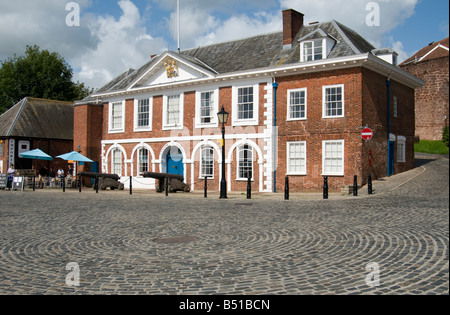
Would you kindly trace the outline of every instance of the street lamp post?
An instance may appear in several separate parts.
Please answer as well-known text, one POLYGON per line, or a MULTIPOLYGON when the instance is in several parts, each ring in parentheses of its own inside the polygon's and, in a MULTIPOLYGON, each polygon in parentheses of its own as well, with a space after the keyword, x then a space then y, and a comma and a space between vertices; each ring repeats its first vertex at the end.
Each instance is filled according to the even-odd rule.
POLYGON ((223 124, 222 125, 222 177, 220 185, 220 199, 227 199, 227 187, 225 169, 225 125, 227 122, 229 115, 229 113, 225 111, 224 107, 223 105, 221 110, 218 114, 219 123, 223 124))

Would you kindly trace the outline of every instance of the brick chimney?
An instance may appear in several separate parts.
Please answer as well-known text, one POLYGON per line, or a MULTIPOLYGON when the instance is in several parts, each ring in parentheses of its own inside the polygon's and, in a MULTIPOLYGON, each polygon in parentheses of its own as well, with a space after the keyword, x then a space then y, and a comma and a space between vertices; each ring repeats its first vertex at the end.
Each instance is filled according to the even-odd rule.
POLYGON ((291 48, 295 38, 298 33, 303 26, 304 20, 304 14, 303 14, 292 9, 288 9, 283 11, 283 46, 286 48, 291 48))

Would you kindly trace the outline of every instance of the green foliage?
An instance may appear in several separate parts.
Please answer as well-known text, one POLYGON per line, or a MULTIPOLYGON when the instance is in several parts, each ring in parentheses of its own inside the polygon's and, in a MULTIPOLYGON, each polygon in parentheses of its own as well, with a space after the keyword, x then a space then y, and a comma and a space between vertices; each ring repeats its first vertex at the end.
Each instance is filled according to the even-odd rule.
POLYGON ((449 154, 449 147, 444 144, 443 141, 432 141, 422 140, 414 145, 415 151, 416 152, 434 154, 444 155, 449 154))
POLYGON ((448 126, 443 129, 443 141, 445 145, 446 145, 448 149, 449 147, 449 128, 448 126))
POLYGON ((72 82, 73 71, 69 64, 57 53, 51 53, 45 49, 41 51, 39 47, 35 46, 27 46, 25 56, 13 57, 1 63, 0 74, 0 114, 8 109, 25 97, 31 97, 65 101, 73 101, 82 99, 92 93, 91 89, 85 87, 83 83, 76 83, 72 82))

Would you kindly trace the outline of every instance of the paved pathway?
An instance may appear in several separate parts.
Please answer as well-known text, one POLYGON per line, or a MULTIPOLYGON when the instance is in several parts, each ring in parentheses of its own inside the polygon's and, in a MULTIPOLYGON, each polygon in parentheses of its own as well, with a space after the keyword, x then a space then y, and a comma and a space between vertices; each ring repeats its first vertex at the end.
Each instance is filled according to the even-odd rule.
MULTIPOLYGON (((294 194, 291 201, 282 201, 282 194, 274 195, 256 194, 252 200, 246 200, 245 195, 231 194, 229 200, 219 200, 212 193, 206 201, 201 194, 178 194, 169 196, 137 192, 131 196, 125 192, 100 192, 84 191, 81 195, 76 191, 0 192, 0 294, 293 294, 449 294, 449 163, 448 159, 431 160, 427 158, 419 160, 422 166, 408 173, 374 183, 375 195, 367 196, 362 188, 359 197, 331 195, 329 200, 320 200, 320 194, 294 194), (73 261, 80 269, 80 287, 67 286, 66 278, 73 270, 65 267, 73 261), (366 269, 368 265, 379 269, 366 269)), ((69 276, 69 283, 77 278, 69 276)))

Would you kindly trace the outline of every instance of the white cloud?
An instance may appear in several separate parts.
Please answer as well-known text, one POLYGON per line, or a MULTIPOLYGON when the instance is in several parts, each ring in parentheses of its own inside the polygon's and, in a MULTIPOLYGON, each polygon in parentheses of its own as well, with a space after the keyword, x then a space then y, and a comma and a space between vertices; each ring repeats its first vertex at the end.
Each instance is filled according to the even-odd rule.
MULTIPOLYGON (((186 49, 214 43, 227 41, 241 38, 263 33, 268 33, 282 30, 282 16, 278 6, 273 14, 269 11, 260 10, 277 2, 272 0, 253 0, 244 2, 239 0, 221 0, 217 1, 203 0, 186 0, 182 1, 181 16, 181 48, 186 49), (249 11, 257 13, 251 14, 241 12, 243 7, 250 8, 249 11)), ((174 12, 166 22, 174 41, 176 41, 177 33, 177 29, 176 12, 174 12)), ((173 0, 165 0, 160 5, 169 7, 169 2, 173 4, 173 0)))
MULTIPOLYGON (((94 0, 75 0, 81 7, 81 27, 68 27, 65 23, 67 14, 66 5, 69 1, 53 0, 31 0, 9 1, 0 0, 0 61, 15 54, 22 55, 26 45, 36 44, 43 49, 59 52, 74 69, 74 78, 96 89, 129 68, 137 68, 146 62, 152 54, 158 54, 169 48, 176 49, 170 42, 176 42, 175 14, 163 10, 174 11, 174 0, 151 0, 140 11, 133 0, 120 0, 109 1, 108 5, 118 5, 122 11, 119 17, 89 13, 94 0), (164 39, 162 34, 172 26, 172 39, 164 39)), ((370 41, 377 47, 393 47, 403 56, 403 45, 399 40, 391 37, 389 33, 411 16, 419 0, 376 0, 381 9, 380 26, 370 27, 366 25, 366 5, 370 0, 329 0, 325 1, 311 0, 181 0, 182 18, 181 48, 186 49, 209 44, 237 39, 263 33, 278 31, 282 30, 282 18, 281 9, 292 8, 305 14, 306 23, 317 21, 323 22, 334 19, 352 28, 370 41)), ((445 26, 448 33, 448 21, 445 26)))
POLYGON ((161 53, 166 47, 165 39, 152 37, 148 32, 146 28, 138 8, 129 0, 122 0, 117 3, 122 10, 122 14, 118 20, 111 16, 100 16, 90 22, 88 26, 93 36, 100 39, 96 47, 83 51, 78 57, 73 59, 73 67, 80 70, 75 75, 75 79, 84 82, 89 86, 97 88, 106 83, 124 71, 128 68, 136 68, 141 66, 150 59, 150 55, 154 53, 161 53))
POLYGON ((398 64, 400 64, 411 56, 411 54, 405 51, 404 45, 402 42, 398 41, 393 41, 393 38, 390 46, 391 46, 392 49, 398 53, 398 64))
POLYGON ((293 8, 305 14, 305 22, 309 23, 314 21, 325 22, 333 19, 355 30, 378 48, 383 48, 390 43, 390 39, 385 35, 403 23, 414 14, 414 10, 419 0, 329 0, 325 1, 309 0, 280 0, 282 8, 293 8), (380 26, 368 26, 366 23, 366 18, 372 11, 367 9, 367 4, 371 2, 378 4, 380 11, 380 26))
MULTIPOLYGON (((277 0, 214 0, 216 1, 208 0, 180 0, 180 6, 182 11, 187 9, 198 10, 206 12, 218 12, 222 13, 231 14, 238 13, 244 11, 267 10, 272 7, 278 7, 277 0)), ((175 8, 174 3, 175 5, 175 0, 151 0, 160 7, 166 10, 174 10, 175 8)))
POLYGON ((218 23, 216 28, 211 30, 202 36, 196 38, 195 42, 196 46, 206 45, 219 42, 223 42, 265 33, 270 33, 282 30, 282 21, 281 14, 272 15, 264 12, 260 12, 251 16, 244 14, 237 16, 233 16, 226 20, 218 23))
MULTIPOLYGON (((96 43, 96 39, 92 37, 88 28, 84 24, 75 29, 68 27, 65 22, 68 11, 66 11, 66 2, 58 0, 23 0, 19 1, 0 1, 0 59, 4 60, 16 54, 21 55, 24 53, 26 45, 38 45, 43 49, 47 49, 51 51, 58 51, 63 57, 68 58, 75 56, 80 47, 95 47, 96 43)), ((77 2, 82 8, 88 5, 88 0, 78 0, 77 2)))
POLYGON ((150 54, 162 52, 167 46, 166 41, 159 37, 155 38, 147 31, 144 19, 141 15, 138 8, 129 0, 111 1, 121 8, 122 14, 117 20, 109 15, 96 15, 87 12, 91 4, 91 0, 80 0, 74 1, 81 6, 81 21, 80 26, 70 27, 66 25, 66 17, 70 12, 66 10, 66 4, 70 1, 52 0, 33 0, 5 1, 1 0, 0 5, 0 60, 5 60, 15 54, 23 55, 26 45, 37 45, 42 49, 58 52, 74 69, 74 80, 84 82, 87 86, 98 88, 127 69, 139 67, 150 59, 150 54))

